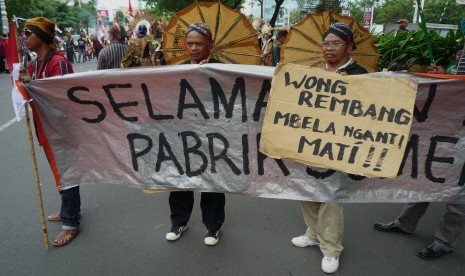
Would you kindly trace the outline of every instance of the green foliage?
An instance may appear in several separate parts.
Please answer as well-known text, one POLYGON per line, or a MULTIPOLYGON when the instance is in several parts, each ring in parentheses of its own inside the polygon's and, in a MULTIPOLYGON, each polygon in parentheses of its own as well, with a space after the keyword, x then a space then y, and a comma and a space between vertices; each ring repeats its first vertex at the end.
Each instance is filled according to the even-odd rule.
MULTIPOLYGON (((364 23, 364 18, 365 6, 368 5, 374 7, 372 6, 378 7, 376 6, 379 2, 379 0, 356 0, 354 1, 350 1, 348 4, 348 8, 350 16, 356 19, 362 26, 364 23)), ((376 13, 376 9, 375 7, 375 11, 376 13)))
MULTIPOLYGON (((374 6, 374 24, 382 24, 390 22, 395 22, 402 17, 412 21, 414 14, 415 0, 385 0, 382 6, 380 0, 355 0, 350 2, 349 3, 349 11, 351 16, 357 19, 358 22, 363 23, 364 8, 366 4, 374 6)), ((450 0, 430 0, 425 1, 424 12, 425 21, 429 23, 454 24, 454 25, 459 24, 461 19, 465 18, 465 6, 456 4, 456 1, 450 0)))
POLYGON ((413 1, 411 0, 407 1, 403 0, 386 0, 383 6, 378 8, 374 10, 374 20, 373 18, 374 23, 382 24, 390 22, 397 22, 401 18, 405 18, 409 19, 413 18, 414 10, 413 1))
POLYGON ((316 6, 315 11, 317 14, 326 10, 330 10, 337 13, 340 13, 342 9, 341 10, 340 3, 342 1, 338 0, 320 0, 319 4, 316 6))
MULTIPOLYGON (((175 0, 177 1, 169 0, 143 0, 150 9, 156 14, 171 14, 179 11, 193 3, 198 2, 195 0, 175 0)), ((235 9, 240 9, 240 8, 244 0, 220 0, 220 2, 226 5, 235 9)), ((218 0, 202 0, 202 2, 218 2, 218 0)))
POLYGON ((123 24, 125 23, 125 19, 124 15, 122 11, 117 11, 115 15, 115 16, 120 23, 123 24))
POLYGON ((290 20, 291 24, 294 24, 298 23, 301 19, 301 10, 299 9, 297 9, 293 11, 290 14, 290 20))
MULTIPOLYGON (((425 67, 431 64, 428 54, 427 42, 423 31, 409 31, 400 33, 392 32, 388 34, 378 36, 374 36, 375 43, 379 51, 380 57, 379 64, 379 68, 389 68, 396 64, 396 70, 407 70, 413 65, 418 65, 425 67)), ((435 31, 429 31, 429 35, 432 43, 433 54, 435 59, 435 63, 439 65, 447 66, 455 62, 455 50, 459 47, 463 47, 463 40, 462 35, 458 32, 455 33, 451 31, 443 38, 435 31)))
POLYGON ((84 28, 92 27, 96 25, 97 17, 97 12, 92 2, 82 3, 80 8, 78 2, 74 0, 74 5, 70 6, 66 3, 70 1, 54 0, 20 0, 22 1, 14 0, 5 0, 5 4, 9 20, 14 16, 27 19, 41 16, 58 22, 61 29, 68 27, 73 27, 77 33, 80 22, 84 28))
POLYGON ((425 21, 429 23, 453 24, 455 25, 459 24, 461 19, 465 18, 465 6, 456 4, 456 1, 446 0, 429 0, 425 2, 424 13, 425 21))

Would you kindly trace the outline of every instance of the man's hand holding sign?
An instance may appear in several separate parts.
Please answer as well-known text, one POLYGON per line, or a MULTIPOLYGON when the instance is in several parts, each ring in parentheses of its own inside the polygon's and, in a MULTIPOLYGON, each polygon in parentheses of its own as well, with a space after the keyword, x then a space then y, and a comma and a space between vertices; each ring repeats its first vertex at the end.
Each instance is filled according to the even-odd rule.
POLYGON ((357 75, 349 76, 328 72, 320 69, 288 64, 277 68, 273 78, 271 92, 262 130, 261 151, 271 157, 294 160, 312 166, 336 169, 345 172, 372 177, 383 177, 396 178, 408 139, 413 117, 413 111, 418 82, 408 79, 383 78, 357 75))

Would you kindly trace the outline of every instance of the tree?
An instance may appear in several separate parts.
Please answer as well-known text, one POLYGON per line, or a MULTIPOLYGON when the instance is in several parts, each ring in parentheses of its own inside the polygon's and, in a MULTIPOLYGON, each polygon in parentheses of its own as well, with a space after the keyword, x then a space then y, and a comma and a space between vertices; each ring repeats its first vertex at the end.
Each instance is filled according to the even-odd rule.
POLYGON ((319 4, 316 6, 315 11, 318 13, 322 12, 326 10, 330 10, 337 13, 341 13, 342 10, 340 6, 340 0, 321 0, 319 4))
POLYGON ((274 12, 270 20, 269 25, 273 27, 275 27, 276 21, 279 15, 279 14, 281 7, 285 0, 275 0, 274 12))
MULTIPOLYGON (((364 24, 364 20, 365 6, 367 5, 376 7, 377 5, 380 1, 378 0, 359 0, 355 1, 349 2, 348 7, 349 12, 351 17, 355 18, 362 26, 364 24)), ((373 10, 376 14, 377 9, 373 10)))
POLYGON ((50 0, 46 1, 36 0, 25 0, 21 1, 13 0, 5 0, 6 9, 10 20, 13 16, 25 18, 30 18, 37 17, 41 16, 49 18, 57 16, 57 8, 59 7, 66 6, 66 2, 64 2, 57 0, 50 0))
POLYGON ((122 11, 117 11, 115 15, 115 16, 120 24, 124 24, 126 20, 125 19, 124 15, 122 11))
MULTIPOLYGON (((169 13, 173 13, 178 11, 196 2, 196 0, 179 0, 175 1, 171 0, 143 0, 146 4, 150 8, 158 13, 162 12, 169 13)), ((240 9, 243 3, 243 0, 220 0, 220 2, 234 9, 240 9)), ((202 0, 202 2, 218 2, 218 0, 202 0)))
POLYGON ((6 0, 5 2, 9 19, 10 19, 14 16, 27 19, 42 16, 54 21, 56 20, 60 24, 60 28, 71 27, 78 31, 80 22, 86 28, 91 27, 96 25, 97 16, 97 12, 92 2, 86 3, 82 3, 80 8, 76 0, 72 7, 67 4, 71 1, 53 0, 49 0, 45 1, 41 0, 24 0, 20 1, 14 0, 6 0))
MULTIPOLYGON (((349 2, 349 7, 350 15, 363 24, 363 20, 364 8, 366 4, 375 6, 374 13, 374 23, 381 24, 389 22, 397 22, 398 19, 403 18, 413 21, 414 9, 416 0, 411 0, 407 1, 403 0, 386 0, 382 6, 380 0, 357 0, 349 2)), ((427 23, 458 24, 461 19, 465 18, 465 7, 456 4, 456 1, 448 0, 430 0, 425 1, 424 16, 427 23)))
POLYGON ((397 22, 400 18, 404 18, 409 19, 410 22, 412 17, 413 19, 414 9, 413 0, 408 1, 402 0, 386 0, 384 4, 380 7, 374 11, 374 22, 379 24, 383 24, 389 22, 397 22))
POLYGON ((293 11, 290 14, 290 23, 293 24, 298 23, 301 19, 301 10, 297 9, 293 11))
POLYGON ((457 5, 456 1, 446 0, 429 0, 425 2, 424 13, 425 22, 430 23, 453 24, 455 25, 460 24, 461 19, 465 19, 465 7, 462 5, 457 5))

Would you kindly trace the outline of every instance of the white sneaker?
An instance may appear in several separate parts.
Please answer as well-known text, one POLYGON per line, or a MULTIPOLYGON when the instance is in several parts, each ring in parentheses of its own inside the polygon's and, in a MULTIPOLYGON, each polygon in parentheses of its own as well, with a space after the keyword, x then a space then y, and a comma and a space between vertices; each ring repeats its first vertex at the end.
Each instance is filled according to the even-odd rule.
POLYGON ((333 273, 337 271, 339 266, 339 257, 328 257, 324 256, 322 260, 321 267, 324 273, 333 273))
POLYGON ((310 246, 319 245, 319 241, 315 239, 309 238, 309 237, 305 235, 301 235, 303 236, 296 237, 291 240, 292 244, 298 247, 305 247, 310 246))
POLYGON ((220 234, 219 230, 213 231, 208 230, 208 231, 205 237, 204 242, 206 245, 213 246, 217 244, 220 238, 220 234))
POLYGON ((173 226, 170 231, 166 235, 166 240, 170 241, 174 241, 179 239, 184 231, 187 229, 187 225, 177 227, 173 226))

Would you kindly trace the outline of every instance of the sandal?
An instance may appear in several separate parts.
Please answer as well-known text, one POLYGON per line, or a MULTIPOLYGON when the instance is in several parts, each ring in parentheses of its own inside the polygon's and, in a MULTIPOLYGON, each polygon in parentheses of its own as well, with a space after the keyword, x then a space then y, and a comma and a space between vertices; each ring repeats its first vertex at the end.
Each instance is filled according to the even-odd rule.
POLYGON ((48 216, 47 215, 47 220, 50 221, 61 221, 60 214, 61 213, 57 212, 52 214, 48 216))
POLYGON ((70 230, 63 230, 59 233, 54 242, 52 242, 52 244, 54 247, 58 247, 63 246, 71 242, 79 233, 79 229, 74 229, 70 230))
MULTIPOLYGON (((60 212, 57 212, 52 214, 48 216, 47 215, 47 220, 50 221, 61 221, 60 212)), ((78 218, 81 219, 81 214, 80 215, 79 213, 78 218)))

